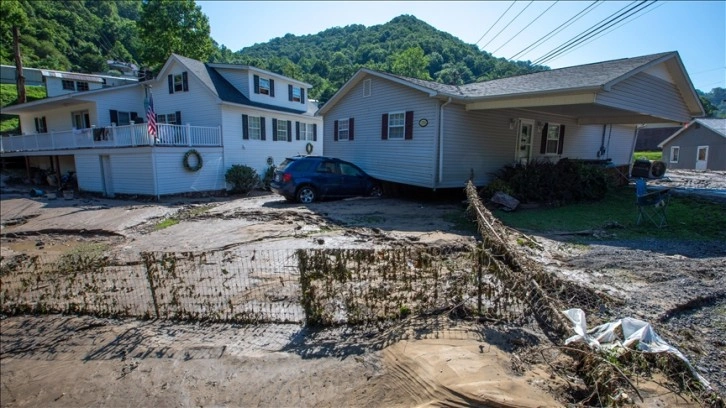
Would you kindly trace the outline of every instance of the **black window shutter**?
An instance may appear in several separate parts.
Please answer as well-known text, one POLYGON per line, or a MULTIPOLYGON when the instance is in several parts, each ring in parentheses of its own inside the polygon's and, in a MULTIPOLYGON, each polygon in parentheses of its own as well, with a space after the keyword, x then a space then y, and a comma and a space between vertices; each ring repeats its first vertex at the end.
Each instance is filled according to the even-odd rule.
POLYGON ((173 94, 174 92, 173 76, 170 73, 168 76, 168 86, 169 94, 173 94))
POLYGON ((273 118, 272 121, 272 139, 273 141, 277 141, 278 140, 277 133, 277 119, 273 118))
POLYGON ((46 118, 44 115, 41 119, 43 127, 42 126, 43 132, 47 133, 48 131, 47 125, 46 118))
POLYGON ((413 126, 414 112, 412 111, 407 111, 405 114, 405 118, 404 139, 407 140, 411 140, 413 137, 413 126))
POLYGON ((300 122, 296 121, 296 140, 300 140, 300 122))
POLYGON ((381 139, 383 140, 387 140, 388 138, 388 114, 384 114, 382 115, 381 134, 381 139))
POLYGON ((292 142, 292 122, 288 120, 287 123, 287 140, 288 142, 292 142))
POLYGON ((349 139, 350 141, 354 140, 354 118, 349 118, 349 139))
POLYGON ((305 102, 305 89, 303 88, 301 88, 301 101, 300 101, 303 105, 305 102))
POLYGON ((275 96, 275 89, 274 80, 272 79, 269 80, 270 92, 270 96, 273 97, 275 96))
POLYGON ((559 143, 558 148, 558 154, 562 154, 563 150, 564 142, 565 129, 565 125, 560 125, 559 143))
POLYGON ((118 111, 116 110, 110 110, 110 122, 115 124, 118 125, 118 111))
POLYGON ((541 143, 540 152, 541 154, 545 154, 546 150, 547 138, 548 127, 548 123, 546 123, 543 127, 541 138, 541 143))
POLYGON ((181 125, 182 124, 181 113, 180 111, 176 111, 175 114, 176 119, 176 123, 177 125, 181 125))
POLYGON ((293 99, 293 87, 292 85, 288 85, 288 89, 289 101, 292 101, 293 99))
POLYGON ((317 141, 317 125, 315 124, 313 124, 313 141, 317 141))
POLYGON ((265 123, 265 119, 264 117, 260 117, 260 124, 261 140, 266 140, 266 134, 265 136, 266 130, 265 123))
POLYGON ((336 119, 334 122, 334 126, 333 128, 334 132, 333 139, 334 141, 338 141, 338 122, 336 119))
POLYGON ((185 92, 189 90, 188 83, 188 75, 186 71, 182 73, 183 91, 185 91, 185 92))
POLYGON ((248 119, 248 115, 244 115, 243 113, 242 118, 243 136, 243 140, 248 140, 249 138, 248 119))
POLYGON ((259 94, 259 77, 258 75, 254 75, 253 79, 254 85, 254 92, 255 94, 259 94))
POLYGON ((141 122, 139 122, 139 118, 137 112, 130 112, 130 121, 137 123, 143 123, 143 119, 141 122))
POLYGON ((40 133, 40 124, 39 119, 37 116, 35 119, 34 117, 35 124, 35 128, 37 133, 40 133))

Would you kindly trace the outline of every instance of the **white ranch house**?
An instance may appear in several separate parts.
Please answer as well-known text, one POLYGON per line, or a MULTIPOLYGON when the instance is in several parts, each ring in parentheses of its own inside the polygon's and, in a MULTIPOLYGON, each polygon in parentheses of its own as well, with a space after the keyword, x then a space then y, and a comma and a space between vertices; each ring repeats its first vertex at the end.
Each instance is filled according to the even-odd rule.
POLYGON ((312 85, 250 66, 205 63, 174 54, 167 60, 156 79, 135 84, 71 93, 4 108, 2 113, 19 115, 23 135, 0 138, 2 157, 25 157, 27 168, 51 169, 62 174, 70 170, 76 172, 79 190, 113 196, 117 194, 157 196, 194 192, 222 191, 227 188, 223 174, 234 164, 249 165, 262 176, 271 163, 278 164, 288 156, 302 154, 323 154, 322 118, 314 116, 318 106, 307 98, 312 85), (151 95, 158 125, 158 139, 149 136, 144 103, 148 91, 151 95), (202 167, 195 171, 197 153, 202 160, 202 167))
POLYGON ((564 158, 592 161, 619 167, 624 174, 628 172, 638 126, 651 123, 668 123, 678 125, 705 114, 677 51, 602 62, 458 86, 448 85, 364 69, 358 71, 317 113, 324 118, 325 154, 354 162, 371 175, 382 180, 434 189, 463 187, 472 176, 475 184, 481 186, 491 181, 494 172, 506 165, 541 160, 557 161, 564 158))

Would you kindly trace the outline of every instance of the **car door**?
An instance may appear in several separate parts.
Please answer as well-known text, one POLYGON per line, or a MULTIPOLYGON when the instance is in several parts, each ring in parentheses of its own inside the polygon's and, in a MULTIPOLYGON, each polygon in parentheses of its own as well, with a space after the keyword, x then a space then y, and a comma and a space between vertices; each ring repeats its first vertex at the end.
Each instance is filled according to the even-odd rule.
POLYGON ((334 197, 341 196, 341 188, 342 180, 338 163, 333 161, 323 160, 318 166, 315 171, 314 180, 314 184, 320 196, 329 197, 334 197))
POLYGON ((340 162, 339 164, 342 177, 342 185, 341 187, 343 195, 348 197, 365 195, 367 193, 368 183, 368 177, 358 168, 350 163, 340 162))

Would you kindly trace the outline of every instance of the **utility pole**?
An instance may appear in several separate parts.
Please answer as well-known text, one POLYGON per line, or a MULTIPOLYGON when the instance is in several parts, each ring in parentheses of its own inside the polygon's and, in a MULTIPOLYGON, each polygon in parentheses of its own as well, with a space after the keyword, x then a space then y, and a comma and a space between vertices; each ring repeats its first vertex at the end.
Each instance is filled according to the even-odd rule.
POLYGON ((17 103, 21 104, 26 102, 25 79, 22 68, 22 63, 20 49, 20 30, 18 25, 13 25, 12 29, 13 37, 14 54, 16 69, 16 82, 18 98, 17 103))

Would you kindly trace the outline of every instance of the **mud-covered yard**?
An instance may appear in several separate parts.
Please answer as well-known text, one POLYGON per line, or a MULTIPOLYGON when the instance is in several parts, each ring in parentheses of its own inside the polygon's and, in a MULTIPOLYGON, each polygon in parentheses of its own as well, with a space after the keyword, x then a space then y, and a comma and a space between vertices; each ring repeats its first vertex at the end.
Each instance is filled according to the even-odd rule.
MULTIPOLYGON (((199 324, 76 316, 2 316, 0 347, 0 406, 330 406, 415 406, 421 405, 558 406, 580 397, 572 391, 573 382, 557 370, 567 362, 547 359, 548 340, 534 327, 517 327, 449 318, 445 315, 410 318, 373 327, 340 327, 317 331, 296 324, 199 324)), ((137 254, 142 251, 240 251, 252 249, 361 248, 418 245, 475 245, 477 233, 464 214, 463 197, 412 200, 367 198, 298 205, 264 192, 250 197, 165 199, 160 202, 77 197, 71 200, 31 198, 23 186, 2 186, 0 255, 6 257, 21 253, 51 256, 70 252, 97 251, 118 254, 137 254)), ((664 339, 681 350, 717 391, 726 392, 726 343, 722 340, 726 329, 726 244, 670 241, 607 241, 593 238, 591 242, 569 243, 558 237, 534 236, 528 255, 546 269, 607 295, 612 301, 601 305, 597 319, 604 321, 628 316, 650 321, 664 339)), ((690 405, 691 401, 644 379, 640 385, 646 406, 690 405)), ((726 177, 719 175, 705 188, 726 189, 726 177)))

